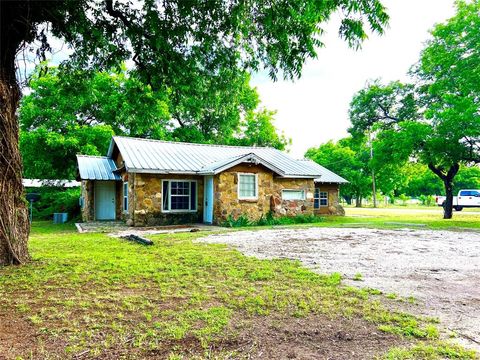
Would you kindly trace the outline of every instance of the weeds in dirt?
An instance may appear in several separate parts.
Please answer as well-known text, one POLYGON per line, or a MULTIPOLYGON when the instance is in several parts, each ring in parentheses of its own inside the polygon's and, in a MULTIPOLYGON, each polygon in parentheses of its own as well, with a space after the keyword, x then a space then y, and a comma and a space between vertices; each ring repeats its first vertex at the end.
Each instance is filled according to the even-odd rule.
POLYGON ((361 273, 356 273, 353 278, 352 280, 355 281, 363 281, 363 277, 361 273))
POLYGON ((431 343, 418 343, 412 347, 408 348, 393 348, 381 359, 388 360, 409 360, 413 359, 422 360, 460 359, 462 360, 471 359, 476 359, 476 355, 474 351, 465 349, 459 346, 444 342, 435 342, 431 343))

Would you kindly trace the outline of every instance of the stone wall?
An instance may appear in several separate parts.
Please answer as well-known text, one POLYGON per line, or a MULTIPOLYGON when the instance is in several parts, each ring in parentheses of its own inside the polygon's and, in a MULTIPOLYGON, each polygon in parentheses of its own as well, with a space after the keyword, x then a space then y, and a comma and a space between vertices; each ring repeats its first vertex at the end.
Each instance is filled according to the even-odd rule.
POLYGON ((302 214, 313 214, 313 207, 314 205, 313 200, 314 184, 313 179, 295 179, 277 178, 274 182, 274 195, 272 199, 272 211, 279 216, 294 216, 302 214), (303 190, 305 195, 305 200, 282 200, 282 190, 303 190))
POLYGON ((293 216, 301 214, 313 214, 313 194, 314 184, 312 179, 286 179, 277 177, 272 171, 260 165, 248 164, 241 164, 219 174, 214 177, 214 222, 220 224, 226 220, 230 215, 235 219, 242 215, 247 217, 251 220, 256 220, 271 211, 276 216, 293 216), (258 175, 258 197, 254 200, 242 200, 238 198, 238 173, 253 173, 258 175), (282 199, 282 189, 295 189, 304 190, 306 195, 306 200, 298 201, 286 201, 282 199))
POLYGON ((345 211, 339 202, 339 184, 320 183, 316 183, 315 186, 321 190, 319 191, 324 191, 328 192, 328 206, 322 206, 318 209, 315 209, 315 214, 324 215, 341 215, 341 216, 345 215, 345 211))
POLYGON ((82 180, 81 185, 81 195, 83 199, 83 206, 81 210, 82 220, 83 222, 89 221, 93 221, 94 219, 94 181, 88 180, 82 180))
POLYGON ((203 177, 199 176, 179 175, 160 175, 135 173, 137 174, 130 174, 130 177, 129 186, 131 193, 130 199, 129 214, 127 224, 137 226, 152 226, 159 225, 180 224, 201 222, 203 215, 203 177), (162 201, 163 197, 162 190, 162 179, 169 180, 179 179, 180 180, 197 180, 197 212, 162 212, 162 201))

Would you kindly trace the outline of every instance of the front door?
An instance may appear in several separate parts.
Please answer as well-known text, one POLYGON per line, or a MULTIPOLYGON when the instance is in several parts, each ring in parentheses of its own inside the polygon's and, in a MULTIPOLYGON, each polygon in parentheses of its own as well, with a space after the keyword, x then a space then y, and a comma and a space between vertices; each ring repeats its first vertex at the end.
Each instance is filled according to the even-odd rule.
POLYGON ((115 181, 95 181, 95 220, 115 220, 115 181))
POLYGON ((213 220, 213 201, 214 197, 213 184, 213 176, 205 176, 204 179, 204 204, 203 219, 204 223, 212 224, 213 220))

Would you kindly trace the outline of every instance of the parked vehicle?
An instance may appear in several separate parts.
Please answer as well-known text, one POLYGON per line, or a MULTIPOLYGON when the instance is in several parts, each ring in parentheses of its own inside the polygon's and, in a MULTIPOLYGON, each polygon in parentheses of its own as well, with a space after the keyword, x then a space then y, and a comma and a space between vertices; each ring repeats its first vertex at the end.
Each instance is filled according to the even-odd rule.
MULTIPOLYGON (((453 196, 453 207, 456 211, 460 211, 464 208, 475 207, 480 207, 480 190, 476 189, 464 189, 459 191, 458 196, 453 196)), ((444 206, 446 201, 446 196, 436 196, 436 202, 438 206, 444 206)))

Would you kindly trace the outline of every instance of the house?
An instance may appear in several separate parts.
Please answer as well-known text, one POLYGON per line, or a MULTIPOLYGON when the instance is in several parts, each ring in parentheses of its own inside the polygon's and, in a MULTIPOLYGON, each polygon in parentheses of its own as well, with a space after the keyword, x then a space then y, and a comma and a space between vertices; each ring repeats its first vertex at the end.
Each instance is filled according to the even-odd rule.
POLYGON ((107 157, 77 155, 80 180, 82 184, 82 216, 84 221, 105 220, 124 220, 128 225, 145 226, 201 222, 220 224, 230 216, 236 217, 244 215, 251 219, 257 219, 271 211, 276 216, 293 216, 299 214, 328 214, 343 210, 338 203, 339 185, 347 181, 310 160, 295 160, 277 149, 262 147, 247 147, 183 143, 114 136, 111 141, 107 157))

